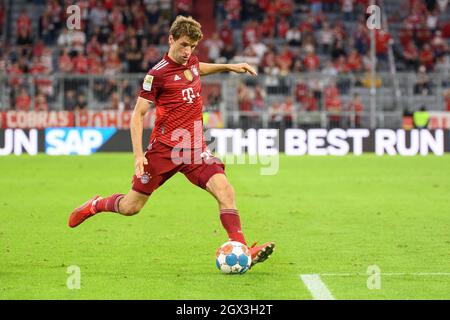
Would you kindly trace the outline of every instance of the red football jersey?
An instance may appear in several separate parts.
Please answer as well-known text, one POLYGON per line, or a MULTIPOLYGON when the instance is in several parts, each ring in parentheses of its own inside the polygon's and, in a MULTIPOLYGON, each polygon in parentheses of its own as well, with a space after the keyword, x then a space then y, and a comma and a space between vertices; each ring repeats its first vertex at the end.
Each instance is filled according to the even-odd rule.
POLYGON ((205 148, 205 144, 203 134, 203 128, 201 86, 199 70, 199 59, 192 54, 186 65, 181 65, 171 60, 166 53, 163 59, 152 68, 147 74, 144 80, 139 96, 155 103, 156 109, 156 116, 155 125, 150 139, 150 143, 156 140, 173 147, 188 148, 205 148))

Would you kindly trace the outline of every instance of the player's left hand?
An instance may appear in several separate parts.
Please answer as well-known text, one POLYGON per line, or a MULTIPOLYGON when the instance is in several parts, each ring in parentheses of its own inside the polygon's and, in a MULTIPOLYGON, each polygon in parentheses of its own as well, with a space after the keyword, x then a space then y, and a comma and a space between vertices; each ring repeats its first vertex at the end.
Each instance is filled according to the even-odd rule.
POLYGON ((247 63, 240 63, 238 64, 233 64, 229 65, 230 67, 230 71, 232 71, 238 73, 246 73, 246 72, 254 76, 258 75, 254 68, 247 63))

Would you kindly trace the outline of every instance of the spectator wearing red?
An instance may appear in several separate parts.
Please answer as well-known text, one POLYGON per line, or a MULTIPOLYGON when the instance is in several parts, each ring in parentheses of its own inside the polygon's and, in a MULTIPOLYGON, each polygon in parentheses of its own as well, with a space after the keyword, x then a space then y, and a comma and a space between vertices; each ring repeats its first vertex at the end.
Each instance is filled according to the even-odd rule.
POLYGON ((152 45, 145 47, 144 56, 142 66, 142 70, 148 70, 150 69, 160 61, 161 57, 160 58, 160 53, 157 48, 156 46, 152 45))
POLYGON ((417 29, 415 35, 416 40, 420 48, 431 40, 432 35, 425 22, 424 22, 420 24, 417 29))
POLYGON ((401 29, 400 30, 398 35, 399 37, 400 44, 404 49, 409 43, 409 42, 413 41, 414 37, 413 39, 414 33, 413 35, 413 30, 412 26, 406 26, 401 29))
POLYGON ((222 41, 223 42, 225 47, 228 46, 232 46, 233 44, 233 32, 229 25, 229 24, 228 20, 224 20, 223 24, 222 25, 219 30, 219 36, 222 41))
POLYGON ((270 16, 266 15, 263 20, 259 26, 259 30, 258 30, 260 35, 265 38, 272 38, 275 36, 275 32, 276 20, 273 16, 270 16))
POLYGON ((432 70, 434 66, 434 55, 433 50, 432 50, 430 45, 429 44, 425 44, 423 47, 423 48, 420 53, 419 58, 420 63, 425 66, 427 70, 432 70))
POLYGON ((420 3, 418 3, 414 1, 415 2, 410 3, 410 13, 406 19, 405 22, 413 26, 418 26, 423 23, 425 22, 425 20, 426 8, 424 12, 424 7, 421 7, 420 3))
POLYGON ((238 100, 239 110, 242 111, 251 111, 252 109, 251 90, 243 83, 241 83, 238 87, 238 100))
POLYGON ((314 47, 310 45, 309 45, 305 48, 306 54, 303 63, 306 71, 316 71, 319 69, 320 65, 319 59, 317 55, 316 55, 314 51, 314 47))
POLYGON ((302 110, 304 110, 308 112, 311 112, 318 111, 318 105, 317 100, 314 96, 313 92, 310 90, 309 89, 306 96, 301 103, 302 105, 302 110))
POLYGON ((24 73, 24 72, 21 67, 20 69, 19 63, 15 62, 8 68, 9 81, 9 85, 14 88, 18 86, 23 83, 23 79, 22 76, 24 73))
POLYGON ((64 48, 60 55, 59 59, 58 60, 58 67, 59 71, 65 73, 69 73, 73 71, 73 63, 71 58, 68 52, 68 48, 64 48))
POLYGON ((114 8, 115 4, 116 1, 114 0, 103 0, 103 7, 109 11, 110 11, 114 8))
POLYGON ((441 27, 442 34, 444 38, 449 39, 450 37, 450 21, 446 23, 441 27))
POLYGON ((29 73, 34 76, 34 82, 39 91, 42 92, 49 94, 52 92, 52 82, 50 77, 49 76, 49 71, 47 67, 42 63, 41 59, 35 57, 31 68, 30 69, 29 73))
POLYGON ((362 70, 362 59, 360 55, 356 49, 352 49, 352 50, 349 55, 347 61, 348 66, 351 72, 361 72, 362 70))
POLYGON ((350 114, 350 124, 352 124, 357 128, 361 126, 361 115, 365 108, 363 103, 362 102, 358 93, 355 93, 352 100, 348 103, 347 110, 350 114))
POLYGON ((87 60, 88 58, 88 63, 89 73, 96 74, 102 74, 104 73, 104 69, 103 64, 101 58, 92 51, 88 54, 87 60))
POLYGON ((404 47, 403 52, 403 58, 405 62, 406 68, 415 70, 418 68, 419 62, 419 52, 416 46, 412 40, 404 47))
POLYGON ((291 16, 294 10, 294 5, 293 0, 276 0, 276 7, 278 12, 285 18, 287 18, 291 16))
POLYGON ((174 5, 176 13, 176 15, 180 15, 189 16, 192 14, 192 9, 193 5, 192 0, 175 0, 175 5, 174 5))
POLYGON ((89 55, 93 54, 97 56, 101 57, 103 53, 102 47, 103 46, 99 43, 98 38, 95 34, 90 40, 87 45, 86 48, 86 53, 89 55))
POLYGON ((16 97, 15 104, 15 109, 18 111, 29 111, 31 106, 31 98, 26 89, 22 88, 21 87, 19 95, 16 97))
POLYGON ((287 33, 289 29, 289 24, 286 18, 284 17, 282 17, 278 23, 277 28, 277 36, 280 38, 286 38, 287 33))
POLYGON ((34 111, 38 112, 41 111, 48 111, 49 109, 46 96, 41 92, 39 92, 35 97, 34 111))
POLYGON ((229 22, 230 23, 230 27, 234 29, 240 26, 241 11, 242 9, 241 4, 239 0, 226 0, 225 8, 226 14, 226 18, 229 22))
POLYGON ((18 31, 23 30, 25 34, 30 34, 31 32, 31 19, 26 10, 27 9, 22 9, 20 12, 20 14, 17 20, 17 29, 18 31))
POLYGON ((389 43, 391 39, 391 35, 387 32, 385 30, 381 29, 382 30, 376 30, 375 34, 376 52, 378 59, 386 61, 387 60, 387 56, 389 43))
POLYGON ((73 59, 74 68, 74 72, 80 74, 86 74, 88 71, 89 66, 89 62, 87 58, 84 54, 85 53, 76 53, 76 55, 73 59))
POLYGON ((48 7, 50 7, 51 17, 51 19, 54 25, 57 30, 61 29, 63 26, 63 21, 65 22, 68 16, 67 17, 68 14, 65 9, 67 8, 65 6, 63 10, 63 8, 62 4, 60 4, 58 0, 50 0, 48 4, 48 7))
POLYGON ((295 106, 292 98, 288 96, 285 99, 280 105, 280 108, 284 115, 283 117, 283 121, 287 127, 291 126, 293 120, 293 116, 295 112, 295 106))
POLYGON ((339 97, 339 91, 334 81, 332 80, 331 80, 328 85, 328 86, 324 88, 324 95, 325 99, 330 99, 334 98, 339 97))
POLYGON ((288 45, 284 45, 282 51, 277 55, 275 59, 276 59, 278 66, 282 69, 291 69, 293 62, 293 58, 294 58, 293 54, 290 49, 288 45))
POLYGON ((333 30, 333 34, 335 39, 345 39, 347 35, 346 32, 343 22, 339 21, 335 23, 333 30))
POLYGON ((38 41, 37 41, 33 47, 32 52, 33 57, 37 58, 41 58, 43 54, 45 47, 44 42, 40 40, 38 41))
POLYGON ((3 33, 3 29, 5 16, 5 11, 3 3, 0 3, 0 35, 4 34, 3 33))
POLYGON ((298 82, 295 87, 295 96, 297 101, 301 103, 303 103, 305 100, 309 91, 309 90, 308 86, 304 83, 302 82, 298 82))
POLYGON ((260 85, 256 85, 255 87, 254 94, 253 105, 253 109, 259 111, 264 111, 265 106, 266 92, 262 86, 260 85))
POLYGON ((312 14, 308 14, 307 19, 303 21, 299 24, 299 28, 302 34, 308 34, 306 33, 312 34, 314 31, 314 22, 315 20, 313 15, 312 14))
POLYGON ((340 125, 341 117, 340 113, 342 109, 342 104, 341 100, 339 96, 332 96, 325 98, 325 108, 327 112, 331 112, 328 118, 330 122, 330 127, 335 127, 340 125))
MULTIPOLYGON (((133 26, 139 36, 143 36, 144 35, 144 31, 146 28, 147 21, 147 17, 145 15, 145 11, 143 7, 138 3, 134 3, 132 7, 133 13, 133 26)), ((117 41, 118 40, 114 41, 117 42, 117 41)))
POLYGON ((347 60, 345 56, 343 55, 341 55, 336 61, 334 65, 338 73, 342 73, 341 74, 350 72, 351 70, 347 62, 347 60))

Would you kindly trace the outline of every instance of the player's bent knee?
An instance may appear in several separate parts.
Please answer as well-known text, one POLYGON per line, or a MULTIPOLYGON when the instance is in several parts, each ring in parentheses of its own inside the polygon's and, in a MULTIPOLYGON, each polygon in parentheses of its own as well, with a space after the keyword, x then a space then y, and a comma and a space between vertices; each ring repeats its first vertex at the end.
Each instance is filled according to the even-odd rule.
POLYGON ((140 211, 141 207, 137 205, 130 205, 122 208, 120 213, 124 215, 130 216, 138 214, 140 211))

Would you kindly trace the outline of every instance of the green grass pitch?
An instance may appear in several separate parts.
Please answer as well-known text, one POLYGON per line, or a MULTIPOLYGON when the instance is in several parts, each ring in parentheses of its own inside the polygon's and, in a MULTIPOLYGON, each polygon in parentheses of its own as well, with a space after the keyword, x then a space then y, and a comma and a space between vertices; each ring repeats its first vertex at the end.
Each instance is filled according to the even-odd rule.
POLYGON ((276 241, 277 247, 272 257, 243 275, 232 276, 220 274, 215 265, 215 251, 227 238, 219 220, 216 202, 208 193, 192 185, 182 174, 178 174, 153 194, 147 205, 138 215, 126 217, 110 213, 101 213, 74 229, 67 228, 68 214, 76 207, 95 194, 104 196, 129 190, 133 168, 132 154, 111 154, 84 157, 16 156, 0 157, 0 299, 312 299, 312 295, 300 278, 301 274, 319 274, 335 299, 450 299, 450 157, 377 157, 373 155, 336 157, 281 157, 278 175, 262 176, 258 165, 227 165, 227 175, 235 189, 244 232, 248 241, 276 241), (366 271, 371 264, 381 268, 381 286, 376 289, 368 289, 366 271), (71 290, 67 288, 68 267, 73 265, 80 267, 81 288, 71 290))

